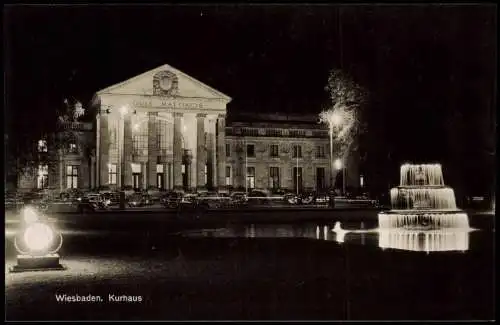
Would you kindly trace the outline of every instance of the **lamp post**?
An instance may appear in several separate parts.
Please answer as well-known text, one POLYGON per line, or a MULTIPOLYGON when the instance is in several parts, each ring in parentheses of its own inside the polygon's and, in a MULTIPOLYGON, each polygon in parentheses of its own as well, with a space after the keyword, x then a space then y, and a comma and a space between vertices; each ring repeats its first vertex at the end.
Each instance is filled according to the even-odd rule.
POLYGON ((125 210, 125 192, 124 188, 125 178, 125 135, 124 116, 128 113, 128 109, 125 105, 119 108, 120 120, 119 126, 121 127, 120 138, 121 143, 119 151, 120 165, 120 210, 125 210))
POLYGON ((336 159, 335 162, 335 168, 338 170, 342 170, 342 190, 343 195, 345 195, 346 190, 345 173, 345 166, 343 166, 343 164, 342 160, 338 159, 336 159))
POLYGON ((330 149, 330 187, 333 188, 334 186, 334 182, 333 173, 334 169, 333 150, 333 138, 334 128, 335 128, 341 125, 343 121, 342 117, 339 113, 332 109, 325 111, 320 114, 320 123, 326 123, 329 129, 330 149))

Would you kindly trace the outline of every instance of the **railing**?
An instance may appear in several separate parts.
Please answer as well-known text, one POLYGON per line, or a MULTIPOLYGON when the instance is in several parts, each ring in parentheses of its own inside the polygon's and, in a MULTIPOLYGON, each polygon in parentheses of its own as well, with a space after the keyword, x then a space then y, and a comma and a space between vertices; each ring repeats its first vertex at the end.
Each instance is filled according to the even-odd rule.
POLYGON ((260 129, 256 128, 252 129, 253 128, 230 127, 226 127, 225 132, 225 136, 241 136, 264 137, 278 137, 305 138, 328 138, 328 130, 291 130, 275 128, 267 129, 263 131, 259 132, 260 129))
POLYGON ((84 131, 92 131, 93 128, 92 123, 76 122, 60 122, 58 125, 59 129, 64 130, 84 131))

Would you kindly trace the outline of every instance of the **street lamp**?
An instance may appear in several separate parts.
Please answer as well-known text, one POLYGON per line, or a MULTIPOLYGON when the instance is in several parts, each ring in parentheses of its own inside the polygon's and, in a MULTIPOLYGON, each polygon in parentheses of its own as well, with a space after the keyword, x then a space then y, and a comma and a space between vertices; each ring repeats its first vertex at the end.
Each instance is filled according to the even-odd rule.
POLYGON ((334 185, 333 174, 334 169, 333 152, 333 138, 334 128, 338 127, 342 124, 343 120, 342 116, 339 113, 332 109, 328 110, 320 113, 320 123, 326 123, 329 129, 330 149, 330 186, 332 189, 334 185))
POLYGON ((345 168, 343 165, 342 160, 338 159, 336 159, 334 165, 335 163, 335 168, 338 170, 342 170, 343 173, 342 176, 343 195, 345 195, 346 190, 345 173, 345 168))

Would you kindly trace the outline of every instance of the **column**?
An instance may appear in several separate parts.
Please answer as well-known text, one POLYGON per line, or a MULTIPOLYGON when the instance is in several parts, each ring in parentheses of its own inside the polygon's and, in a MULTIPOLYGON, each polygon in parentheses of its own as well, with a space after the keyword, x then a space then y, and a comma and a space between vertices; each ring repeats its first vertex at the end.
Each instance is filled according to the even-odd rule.
POLYGON ((148 186, 152 186, 156 187, 156 178, 157 172, 156 168, 158 156, 158 149, 156 123, 157 112, 149 112, 148 115, 148 163, 147 167, 148 179, 148 186))
MULTIPOLYGON (((123 154, 124 164, 123 168, 124 176, 124 182, 123 186, 132 186, 132 167, 131 167, 133 147, 132 119, 130 114, 127 114, 122 121, 122 125, 121 126, 123 134, 122 143, 121 141, 122 150, 121 154, 123 154)), ((121 160, 119 163, 121 168, 121 160)), ((120 154, 120 161, 122 158, 120 154)))
POLYGON ((90 181, 89 185, 90 189, 91 189, 95 188, 96 174, 95 166, 96 160, 94 154, 92 154, 92 155, 90 158, 91 162, 90 163, 90 181))
POLYGON ((147 181, 148 177, 147 172, 147 167, 148 163, 142 163, 142 162, 140 163, 141 167, 141 174, 142 178, 141 182, 142 184, 141 188, 143 189, 147 189, 147 181))
POLYGON ((173 153, 173 172, 174 190, 182 190, 182 158, 183 154, 182 141, 182 119, 183 113, 173 113, 174 118, 173 153))
POLYGON ((209 126, 207 134, 208 138, 207 139, 207 158, 208 170, 207 168, 208 174, 208 187, 213 188, 217 186, 216 171, 216 154, 215 131, 215 126, 216 120, 210 117, 209 121, 209 126))
POLYGON ((217 185, 219 190, 225 190, 225 164, 226 160, 225 143, 225 115, 219 115, 217 121, 217 179, 218 177, 217 185))
POLYGON ((99 136, 99 181, 96 187, 108 185, 108 174, 109 152, 109 136, 108 123, 109 115, 105 113, 101 113, 98 117, 99 121, 99 130, 98 128, 99 136))
POLYGON ((197 117, 197 141, 196 162, 194 162, 196 165, 196 179, 197 189, 202 190, 206 188, 205 179, 205 166, 207 162, 206 158, 205 143, 205 127, 204 123, 205 123, 206 114, 197 114, 196 119, 197 117))
POLYGON ((163 164, 163 180, 162 178, 163 184, 163 188, 165 189, 169 189, 168 178, 169 173, 170 173, 168 168, 168 164, 163 164))
POLYGON ((58 150, 59 170, 59 188, 61 192, 64 191, 64 179, 65 175, 64 171, 63 152, 62 148, 58 150))

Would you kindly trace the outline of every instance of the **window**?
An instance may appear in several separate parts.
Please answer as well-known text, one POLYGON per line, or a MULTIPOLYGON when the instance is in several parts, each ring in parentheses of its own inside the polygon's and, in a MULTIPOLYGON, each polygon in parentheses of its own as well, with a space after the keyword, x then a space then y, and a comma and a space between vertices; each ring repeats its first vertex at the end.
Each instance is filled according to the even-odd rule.
POLYGON ((231 166, 226 166, 226 186, 231 186, 232 184, 231 170, 231 166))
POLYGON ((144 123, 140 124, 138 123, 134 125, 133 132, 133 138, 132 136, 133 144, 133 148, 134 154, 144 155, 143 154, 144 151, 147 151, 148 147, 148 137, 149 137, 147 124, 144 123), (134 126, 137 125, 137 127, 134 126))
POLYGON ((364 187, 364 179, 363 175, 360 175, 360 187, 364 187))
POLYGON ((318 167, 316 171, 316 188, 319 192, 319 190, 324 190, 325 188, 325 168, 323 167, 318 167))
POLYGON ((144 150, 147 150, 148 148, 148 135, 138 134, 133 136, 133 149, 135 153, 136 154, 140 153, 144 150))
POLYGON ((157 119, 156 122, 157 135, 156 136, 158 149, 161 149, 166 150, 168 146, 168 140, 169 138, 170 140, 173 135, 171 134, 172 130, 167 121, 157 119))
POLYGON ((294 145, 293 148, 293 158, 302 158, 302 153, 301 146, 299 145, 294 145))
POLYGON ((226 157, 230 157, 231 155, 231 145, 229 144, 227 144, 225 145, 226 157))
POLYGON ((317 146, 316 149, 316 157, 319 158, 325 158, 325 147, 323 146, 317 146))
POLYGON ((47 141, 42 139, 38 141, 38 152, 48 152, 48 150, 47 141))
POLYGON ((205 165, 204 174, 204 184, 207 185, 208 183, 208 164, 205 165))
POLYGON ((270 146, 270 156, 273 157, 279 157, 279 146, 274 144, 270 146))
POLYGON ((252 144, 248 144, 247 147, 247 157, 255 157, 255 146, 252 144))
POLYGON ((41 165, 38 167, 37 180, 37 188, 39 189, 43 189, 48 187, 48 165, 41 165))
POLYGON ((279 167, 270 167, 270 186, 272 189, 276 189, 280 187, 280 172, 279 167))
POLYGON ((246 180, 247 187, 248 189, 252 189, 255 188, 255 168, 253 167, 247 167, 247 173, 246 177, 247 181, 246 180))
POLYGON ((157 164, 156 168, 157 174, 157 188, 162 189, 164 188, 164 169, 162 164, 157 164))
POLYGON ((71 153, 76 153, 78 152, 76 143, 70 143, 69 146, 68 150, 70 154, 71 153))
POLYGON ((117 183, 117 165, 115 164, 109 164, 108 167, 108 184, 112 185, 116 185, 117 183))
POLYGON ((68 165, 66 169, 66 179, 67 179, 66 183, 66 187, 71 189, 78 188, 78 166, 72 165, 68 165))

